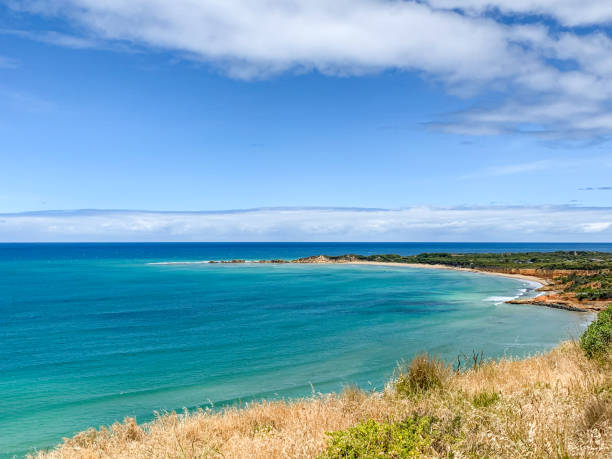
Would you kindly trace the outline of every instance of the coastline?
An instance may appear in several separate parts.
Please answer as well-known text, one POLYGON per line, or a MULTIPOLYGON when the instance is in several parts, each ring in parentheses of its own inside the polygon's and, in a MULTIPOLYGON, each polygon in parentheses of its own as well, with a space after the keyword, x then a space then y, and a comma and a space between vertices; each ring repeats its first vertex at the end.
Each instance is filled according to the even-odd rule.
POLYGON ((321 264, 352 264, 394 266, 402 266, 420 269, 442 269, 477 273, 525 280, 540 285, 534 289, 541 294, 531 298, 514 298, 505 302, 509 304, 516 304, 547 307, 577 312, 599 312, 607 307, 607 301, 582 301, 575 296, 564 291, 564 285, 559 282, 559 277, 569 273, 565 270, 510 269, 500 268, 478 268, 472 267, 468 268, 435 263, 415 263, 396 261, 391 262, 381 261, 360 260, 351 255, 334 258, 322 255, 293 260, 288 263, 321 264), (520 272, 507 272, 511 270, 520 272))
POLYGON ((411 263, 386 262, 370 261, 335 261, 319 256, 316 261, 305 261, 311 258, 304 258, 289 260, 278 259, 268 260, 264 259, 258 260, 245 260, 241 259, 225 260, 180 261, 156 262, 151 262, 146 264, 153 265, 194 265, 217 264, 245 264, 249 263, 258 264, 332 264, 355 265, 372 265, 396 267, 398 266, 421 269, 438 269, 471 272, 520 279, 534 282, 540 284, 538 288, 552 283, 549 279, 532 275, 491 271, 483 270, 475 268, 466 268, 437 264, 411 263))
MULTIPOLYGON (((505 302, 509 304, 540 306, 576 312, 583 312, 587 313, 598 312, 606 307, 607 302, 583 302, 570 295, 563 294, 561 286, 557 284, 555 277, 564 273, 561 269, 545 272, 547 276, 539 275, 534 275, 534 271, 539 274, 536 270, 527 270, 528 273, 506 272, 506 270, 491 268, 469 268, 438 264, 394 262, 361 260, 352 257, 335 259, 322 255, 290 260, 259 260, 254 263, 279 263, 302 264, 341 264, 364 265, 373 265, 395 267, 399 266, 418 269, 437 269, 468 272, 524 280, 538 285, 533 288, 539 294, 530 298, 515 298, 505 302)), ((225 263, 246 262, 243 260, 233 260, 225 263)))
POLYGON ((326 257, 319 256, 310 258, 293 260, 288 263, 301 264, 307 263, 318 264, 345 264, 362 265, 399 266, 421 269, 437 269, 468 272, 525 280, 539 285, 533 289, 539 293, 531 298, 517 298, 506 301, 507 304, 537 306, 576 312, 587 313, 599 312, 603 308, 606 303, 604 302, 600 305, 580 302, 574 298, 561 297, 558 292, 552 289, 555 283, 554 279, 535 276, 531 274, 511 273, 497 271, 489 269, 466 268, 437 264, 389 262, 365 261, 356 260, 338 261, 331 260, 326 257), (542 291, 546 287, 552 288, 550 290, 542 291))
POLYGON ((262 264, 328 264, 367 265, 396 267, 400 266, 417 269, 438 269, 469 272, 524 280, 536 284, 533 289, 539 293, 535 296, 530 298, 517 298, 506 301, 506 303, 548 307, 577 312, 599 312, 607 306, 607 300, 583 301, 570 292, 565 291, 565 286, 559 282, 559 278, 572 272, 566 269, 508 268, 500 268, 490 267, 484 268, 456 266, 438 263, 417 263, 398 261, 380 261, 364 260, 354 255, 347 255, 331 257, 324 255, 317 255, 289 260, 285 259, 270 259, 248 260, 243 259, 153 263, 150 264, 160 264, 177 265, 184 264, 243 264, 247 263, 262 264))
MULTIPOLYGON (((402 263, 366 261, 359 261, 341 262, 325 261, 318 264, 339 264, 362 265, 374 265, 396 267, 398 266, 421 269, 433 269, 459 271, 476 273, 497 276, 519 279, 525 280, 539 284, 539 288, 551 284, 551 281, 547 279, 530 275, 507 273, 481 270, 474 268, 466 268, 456 267, 438 264, 402 263)), ((288 263, 303 264, 294 260, 288 263)))
POLYGON ((422 430, 411 428, 399 431, 404 438, 419 440, 419 457, 446 457, 450 455, 511 458, 516 457, 555 457, 560 449, 572 457, 608 457, 612 452, 612 418, 606 408, 610 401, 602 390, 610 376, 610 367, 589 360, 576 342, 565 342, 548 352, 521 359, 503 358, 498 361, 466 361, 465 371, 452 371, 426 355, 398 367, 399 373, 380 391, 366 391, 349 385, 340 393, 314 394, 309 398, 277 401, 263 400, 219 411, 204 410, 164 413, 147 423, 141 424, 128 417, 110 427, 92 428, 67 438, 53 448, 34 451, 26 457, 34 459, 81 459, 85 457, 221 457, 266 459, 272 457, 314 457, 338 458, 346 455, 330 453, 334 437, 342 436, 348 446, 363 445, 362 436, 342 434, 348 432, 372 432, 367 448, 377 448, 378 438, 406 425, 406 413, 413 413, 413 419, 428 427, 422 430), (427 363, 428 372, 439 381, 437 387, 417 386, 416 378, 410 376, 410 369, 427 363), (598 416, 585 427, 585 420, 596 405, 598 416))

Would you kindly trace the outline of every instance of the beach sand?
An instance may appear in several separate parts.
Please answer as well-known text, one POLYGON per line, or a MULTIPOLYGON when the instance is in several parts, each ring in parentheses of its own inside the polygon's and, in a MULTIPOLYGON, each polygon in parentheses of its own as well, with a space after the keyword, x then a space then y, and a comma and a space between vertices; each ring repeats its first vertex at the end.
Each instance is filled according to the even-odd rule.
POLYGON ((498 272, 480 270, 471 268, 467 268, 455 267, 437 264, 402 263, 388 262, 356 261, 338 263, 332 262, 328 262, 328 264, 342 264, 365 265, 375 265, 396 267, 399 266, 422 269, 438 269, 460 271, 470 272, 498 276, 520 279, 540 284, 538 288, 551 283, 549 280, 535 276, 519 274, 502 273, 498 272))

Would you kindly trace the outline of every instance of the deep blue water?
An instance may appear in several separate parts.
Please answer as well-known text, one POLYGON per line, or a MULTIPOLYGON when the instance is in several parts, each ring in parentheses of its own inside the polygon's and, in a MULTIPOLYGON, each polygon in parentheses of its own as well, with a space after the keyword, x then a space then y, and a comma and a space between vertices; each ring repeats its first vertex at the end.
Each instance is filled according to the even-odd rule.
POLYGON ((295 258, 319 254, 334 255, 353 253, 366 255, 384 253, 407 255, 429 252, 471 253, 478 252, 568 251, 573 250, 600 251, 612 252, 612 243, 337 243, 332 243, 41 243, 37 244, 23 243, 0 243, 0 261, 20 261, 35 260, 40 261, 108 259, 140 260, 153 261, 177 260, 230 259, 237 258, 250 259, 295 258))
POLYGON ((423 351, 434 352, 453 362, 461 352, 483 351, 487 357, 520 356, 549 349, 560 341, 580 334, 590 319, 589 315, 535 307, 506 305, 503 298, 531 294, 533 286, 521 280, 470 273, 400 267, 341 265, 165 265, 158 262, 233 259, 293 258, 318 254, 360 253, 483 252, 543 250, 612 250, 612 244, 361 244, 247 243, 243 244, 0 244, 0 457, 53 445, 78 431, 135 415, 141 422, 150 419, 154 410, 192 408, 214 402, 216 406, 250 399, 306 396, 315 391, 334 391, 349 383, 380 389, 392 373, 395 363, 423 351))

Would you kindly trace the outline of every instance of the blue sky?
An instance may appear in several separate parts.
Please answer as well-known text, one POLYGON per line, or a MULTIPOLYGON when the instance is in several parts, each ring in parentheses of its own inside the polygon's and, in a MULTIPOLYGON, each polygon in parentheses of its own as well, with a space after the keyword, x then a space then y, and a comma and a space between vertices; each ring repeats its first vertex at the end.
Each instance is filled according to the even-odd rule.
MULTIPOLYGON (((537 208, 552 208, 566 220, 573 207, 593 209, 584 225, 559 234, 538 232, 537 240, 612 240, 612 157, 610 139, 612 125, 612 42, 610 31, 612 8, 599 1, 432 0, 419 2, 269 0, 255 4, 246 0, 108 1, 76 0, 0 1, 0 214, 4 214, 3 239, 102 237, 86 233, 40 233, 40 220, 18 230, 6 223, 14 213, 63 209, 122 209, 168 211, 224 210, 269 207, 348 207, 394 209, 431 208, 444 221, 444 209, 479 209, 484 213, 465 218, 469 222, 488 219, 489 209, 524 208, 523 213, 505 212, 511 222, 537 208)), ((499 221, 472 234, 473 239, 491 238, 501 227, 499 221)), ((533 233, 517 231, 515 238, 510 230, 504 238, 528 240, 533 233)), ((459 234, 450 231, 434 234, 437 239, 458 240, 459 234)), ((427 233, 396 232, 392 238, 426 237, 427 233)), ((139 233, 113 233, 113 239, 139 239, 139 233)), ((310 238, 292 227, 282 237, 310 238)), ((214 235, 258 239, 228 230, 214 235)), ((201 231, 188 238, 212 237, 201 231)), ((375 233, 380 239, 391 238, 390 233, 375 233)))

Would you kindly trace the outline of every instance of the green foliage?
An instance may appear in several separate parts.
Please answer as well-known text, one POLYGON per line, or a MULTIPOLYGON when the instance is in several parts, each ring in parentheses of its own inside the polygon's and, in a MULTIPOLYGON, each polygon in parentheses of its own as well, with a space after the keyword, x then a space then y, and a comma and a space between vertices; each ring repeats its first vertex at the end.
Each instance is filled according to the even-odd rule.
POLYGON ((573 273, 561 279, 559 281, 566 284, 565 291, 576 292, 577 299, 600 300, 612 299, 612 272, 608 271, 594 273, 582 274, 573 273))
POLYGON ((320 458, 324 459, 341 458, 353 459, 362 458, 401 458, 422 457, 432 443, 433 437, 433 419, 428 417, 415 417, 399 423, 380 423, 373 420, 367 420, 345 430, 328 433, 329 437, 328 446, 320 458))
POLYGON ((576 297, 581 300, 583 299, 592 300, 603 300, 612 299, 612 289, 608 289, 604 290, 597 288, 590 287, 586 287, 577 293, 576 297))
POLYGON ((487 391, 482 391, 474 396, 472 400, 472 404, 477 408, 485 408, 490 406, 494 404, 500 400, 500 396, 498 392, 492 391, 491 392, 487 391))
POLYGON ((499 253, 467 253, 463 254, 441 253, 425 253, 417 255, 405 256, 394 254, 384 254, 367 256, 350 254, 351 255, 329 256, 333 260, 357 260, 383 262, 441 264, 450 266, 470 268, 503 268, 510 269, 527 268, 536 269, 591 270, 607 270, 612 269, 612 253, 602 252, 574 251, 570 252, 557 251, 551 252, 499 253))
POLYGON ((415 357, 409 365, 403 364, 399 364, 396 370, 393 384, 397 394, 401 396, 409 396, 425 392, 431 389, 444 387, 443 386, 450 373, 449 367, 440 359, 436 357, 431 357, 426 354, 422 354, 415 357))
POLYGON ((610 353, 612 346, 612 304, 607 309, 599 313, 597 319, 592 323, 588 327, 581 337, 580 344, 587 357, 594 359, 599 359, 603 358, 610 353))

